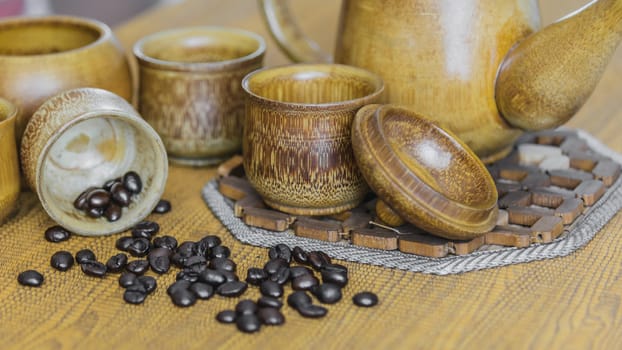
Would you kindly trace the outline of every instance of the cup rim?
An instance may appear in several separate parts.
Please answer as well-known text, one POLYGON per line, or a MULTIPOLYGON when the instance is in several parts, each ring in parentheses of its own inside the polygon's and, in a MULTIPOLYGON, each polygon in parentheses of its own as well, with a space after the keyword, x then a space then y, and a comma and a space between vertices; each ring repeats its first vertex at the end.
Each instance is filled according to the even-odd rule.
POLYGON ((192 26, 161 31, 156 32, 143 37, 134 43, 132 52, 139 62, 139 63, 149 67, 157 68, 175 71, 214 71, 232 69, 241 66, 247 62, 261 59, 265 53, 266 49, 266 44, 264 38, 253 32, 246 30, 232 27, 220 26, 192 26), (207 33, 212 32, 226 32, 235 33, 256 40, 259 45, 257 49, 250 54, 235 58, 221 61, 209 62, 181 62, 164 60, 155 58, 148 55, 143 50, 146 43, 164 36, 180 33, 196 31, 201 30, 207 33))
POLYGON ((71 49, 57 52, 29 55, 11 54, 9 55, 0 53, 0 57, 4 59, 14 58, 19 59, 37 57, 58 56, 66 54, 74 53, 89 49, 98 45, 112 37, 112 29, 106 24, 96 19, 84 17, 63 15, 51 15, 47 16, 27 16, 11 17, 0 20, 0 30, 6 26, 20 26, 33 24, 60 23, 80 26, 95 30, 99 35, 97 39, 85 45, 71 49))
POLYGON ((4 98, 0 97, 0 105, 3 105, 8 107, 8 111, 6 114, 6 116, 0 115, 0 127, 7 123, 11 122, 11 120, 16 118, 18 110, 17 106, 9 100, 4 98))
POLYGON ((371 103, 384 92, 384 80, 378 75, 365 69, 348 65, 332 63, 318 63, 316 64, 302 63, 296 64, 288 64, 279 66, 262 68, 249 73, 243 79, 241 84, 244 90, 250 98, 257 100, 269 105, 285 107, 296 110, 336 110, 358 106, 362 106, 371 103), (375 83, 376 89, 370 94, 360 97, 348 100, 324 103, 305 103, 281 101, 261 96, 252 91, 249 86, 250 80, 259 75, 269 71, 288 69, 294 67, 298 68, 302 70, 306 68, 310 70, 314 68, 326 70, 332 67, 336 67, 364 74, 375 83))

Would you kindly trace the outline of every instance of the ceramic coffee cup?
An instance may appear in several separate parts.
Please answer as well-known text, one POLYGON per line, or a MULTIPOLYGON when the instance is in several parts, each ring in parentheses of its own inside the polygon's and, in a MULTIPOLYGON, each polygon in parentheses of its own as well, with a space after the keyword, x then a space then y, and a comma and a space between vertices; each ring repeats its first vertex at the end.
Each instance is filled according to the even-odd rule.
POLYGON ((355 162, 350 136, 352 123, 357 110, 363 106, 378 101, 383 90, 383 82, 377 75, 362 69, 349 66, 332 64, 300 64, 260 70, 249 74, 244 79, 242 85, 248 95, 243 147, 244 168, 248 179, 269 206, 295 215, 324 215, 345 211, 359 204, 367 192, 368 188, 355 162))
POLYGON ((140 68, 139 93, 139 112, 160 134, 172 162, 190 165, 208 165, 221 162, 240 150, 244 120, 244 94, 240 85, 242 78, 248 73, 261 67, 265 50, 264 40, 256 34, 238 29, 218 27, 191 27, 155 33, 140 40, 134 45, 134 54, 138 60, 140 68))
POLYGON ((20 183, 18 157, 17 153, 15 135, 15 122, 17 111, 16 107, 8 101, 0 98, 0 224, 2 224, 15 208, 15 204, 20 192, 20 183))
POLYGON ((0 20, 0 95, 14 102, 19 110, 16 122, 16 135, 18 143, 31 116, 45 100, 65 90, 83 87, 96 87, 111 91, 129 101, 132 97, 132 81, 126 57, 120 45, 109 27, 101 22, 85 18, 65 16, 46 16, 42 17, 14 17, 0 20))
POLYGON ((132 106, 121 97, 105 90, 90 88, 82 88, 63 92, 49 99, 35 112, 27 126, 21 147, 21 160, 27 184, 37 194, 44 209, 58 224, 75 233, 85 235, 102 235, 124 231, 133 226, 150 214, 162 195, 168 174, 168 163, 164 146, 156 132, 146 123, 132 106), (116 221, 110 222, 103 217, 93 218, 74 207, 74 202, 81 193, 91 187, 102 187, 107 181, 121 177, 129 171, 135 171, 142 179, 142 190, 132 198, 131 204, 123 209, 121 217, 116 221))

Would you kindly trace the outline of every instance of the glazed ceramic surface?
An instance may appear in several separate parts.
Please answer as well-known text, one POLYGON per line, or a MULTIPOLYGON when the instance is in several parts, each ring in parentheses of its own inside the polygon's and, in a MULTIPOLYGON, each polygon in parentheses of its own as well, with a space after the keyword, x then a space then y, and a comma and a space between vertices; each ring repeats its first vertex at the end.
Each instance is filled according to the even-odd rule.
POLYGON ((358 68, 340 65, 321 64, 317 65, 293 65, 262 70, 249 74, 243 81, 243 86, 248 95, 243 147, 244 167, 249 181, 262 196, 268 205, 288 213, 303 215, 321 215, 341 212, 356 206, 363 198, 368 189, 355 163, 350 139, 352 122, 357 110, 364 105, 378 101, 383 90, 383 84, 380 78, 374 74, 358 68))
MULTIPOLYGON (((520 67, 505 75, 505 79, 496 87, 496 78, 501 64, 510 50, 541 27, 537 0, 343 0, 333 61, 365 68, 380 75, 386 83, 385 102, 407 106, 417 113, 428 116, 449 128, 485 161, 492 161, 506 154, 523 129, 550 128, 564 123, 583 103, 594 87, 619 41, 622 30, 622 0, 602 0, 594 2, 579 14, 564 20, 564 24, 533 36, 532 44, 516 50, 513 59, 504 64, 504 71, 515 64, 520 67), (503 115, 498 110, 498 102, 503 106, 503 115), (507 110, 509 122, 504 119, 507 110)), ((294 61, 316 62, 330 59, 300 30, 287 8, 287 0, 260 0, 268 24, 276 40, 294 61)))
POLYGON ((18 158, 15 137, 15 122, 17 110, 13 104, 4 99, 0 98, 0 224, 2 224, 15 208, 16 201, 18 198, 20 190, 20 182, 18 158))
POLYGON ((20 111, 16 123, 17 138, 20 140, 29 118, 40 105, 50 97, 68 89, 83 87, 95 87, 112 91, 129 101, 132 97, 132 86, 129 68, 124 53, 109 27, 98 21, 76 17, 48 16, 49 17, 13 18, 0 20, 0 95, 16 103, 20 111))
POLYGON ((433 122, 406 109, 389 106, 370 105, 363 108, 357 113, 352 132, 353 147, 357 162, 367 182, 375 193, 392 209, 407 221, 433 234, 451 239, 469 239, 482 235, 494 227, 498 213, 497 202, 498 195, 493 179, 483 164, 471 150, 454 135, 433 122))
POLYGON ((101 235, 124 231, 149 215, 159 200, 165 186, 168 170, 168 164, 165 149, 157 134, 123 98, 104 90, 89 88, 66 91, 47 100, 32 117, 26 129, 21 147, 21 159, 27 183, 37 194, 43 207, 52 219, 70 231, 85 235, 101 235), (92 218, 74 208, 73 203, 80 193, 92 186, 101 187, 106 181, 120 177, 131 169, 142 177, 143 189, 133 200, 129 207, 123 209, 123 215, 118 221, 109 222, 104 218, 92 218))
POLYGON ((244 114, 244 95, 240 82, 247 73, 261 67, 266 45, 259 35, 238 29, 214 27, 196 27, 179 29, 153 34, 135 43, 134 53, 140 63, 139 111, 161 136, 171 160, 178 163, 194 165, 206 165, 218 163, 241 149, 244 114))

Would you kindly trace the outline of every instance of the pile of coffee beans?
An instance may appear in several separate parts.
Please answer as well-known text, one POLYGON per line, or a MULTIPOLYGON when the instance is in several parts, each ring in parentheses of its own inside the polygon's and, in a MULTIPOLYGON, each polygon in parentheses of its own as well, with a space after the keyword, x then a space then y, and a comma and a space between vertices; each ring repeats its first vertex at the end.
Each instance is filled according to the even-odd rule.
MULTIPOLYGON (((124 289, 123 300, 130 304, 141 304, 158 287, 156 278, 144 274, 150 270, 159 275, 169 273, 173 267, 177 268, 176 281, 166 289, 173 304, 179 307, 190 307, 200 300, 207 300, 217 294, 223 297, 241 297, 247 290, 249 285, 258 288, 262 296, 256 301, 245 299, 238 302, 234 310, 223 310, 217 313, 216 320, 222 323, 235 323, 239 330, 246 333, 258 332, 262 326, 282 325, 286 320, 281 310, 284 300, 303 317, 318 318, 326 316, 329 310, 324 305, 334 304, 342 300, 342 289, 348 285, 348 270, 345 266, 334 263, 328 255, 320 251, 306 251, 299 247, 291 248, 284 244, 278 244, 268 250, 268 261, 263 266, 248 268, 245 281, 240 281, 237 272, 237 264, 230 259, 231 251, 217 235, 208 235, 197 241, 186 241, 179 243, 176 238, 168 235, 156 237, 161 227, 154 221, 142 221, 131 229, 131 236, 118 237, 114 246, 122 252, 111 256, 105 263, 99 262, 91 249, 82 249, 73 256, 70 252, 60 251, 54 254, 50 261, 51 266, 60 271, 68 271, 76 262, 86 275, 103 279, 107 274, 120 273, 118 284, 124 289), (321 305, 314 304, 313 295, 321 305), (292 292, 286 296, 286 288, 292 292), (128 254, 136 259, 130 261, 128 254)), ((41 286, 44 277, 33 269, 19 273, 18 282, 28 286, 41 286)), ((356 306, 370 307, 378 304, 378 296, 366 290, 355 295, 352 300, 356 306)), ((71 235, 61 227, 55 226, 46 230, 45 237, 49 242, 61 242, 71 235)), ((170 211, 170 202, 165 201, 159 213, 170 211)))
POLYGON ((86 213, 89 217, 96 218, 105 217, 110 223, 119 220, 122 215, 122 208, 129 206, 132 200, 132 197, 142 191, 142 181, 139 175, 135 171, 130 171, 119 178, 111 180, 105 182, 102 187, 92 187, 84 191, 75 199, 74 204, 75 208, 86 213))

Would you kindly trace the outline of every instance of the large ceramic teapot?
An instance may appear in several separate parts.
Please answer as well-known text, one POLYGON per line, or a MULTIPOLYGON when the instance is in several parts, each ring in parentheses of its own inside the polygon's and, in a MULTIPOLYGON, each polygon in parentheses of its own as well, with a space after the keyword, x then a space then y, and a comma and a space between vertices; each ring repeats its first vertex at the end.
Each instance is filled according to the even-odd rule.
MULTIPOLYGON (((540 28, 540 18, 537 0, 343 0, 334 61, 365 68, 382 76, 385 81, 385 102, 404 105, 439 122, 452 130, 485 161, 491 161, 504 155, 523 130, 536 130, 554 127, 565 123, 582 105, 592 92, 622 37, 622 0, 598 0, 536 33, 540 28)), ((272 34, 283 50, 295 61, 330 61, 330 57, 319 50, 317 45, 302 33, 287 8, 287 0, 259 0, 272 34)))

